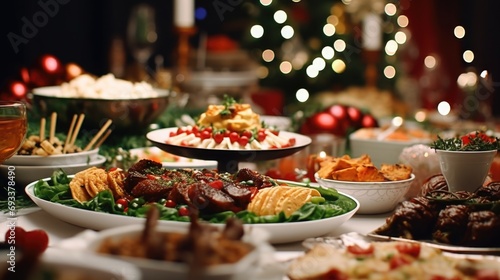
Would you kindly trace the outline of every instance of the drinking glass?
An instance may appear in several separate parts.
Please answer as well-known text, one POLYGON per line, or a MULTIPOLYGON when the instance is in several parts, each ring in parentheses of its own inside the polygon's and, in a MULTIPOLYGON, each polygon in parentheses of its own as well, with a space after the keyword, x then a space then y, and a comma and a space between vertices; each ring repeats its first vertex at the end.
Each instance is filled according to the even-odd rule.
POLYGON ((145 68, 148 60, 151 56, 154 50, 154 46, 157 40, 155 16, 155 10, 150 6, 146 4, 140 4, 134 7, 129 18, 127 30, 127 42, 131 50, 133 56, 143 69, 145 68))
POLYGON ((24 103, 15 101, 0 101, 0 164, 14 155, 15 155, 22 144, 26 135, 27 127, 26 107, 24 103))

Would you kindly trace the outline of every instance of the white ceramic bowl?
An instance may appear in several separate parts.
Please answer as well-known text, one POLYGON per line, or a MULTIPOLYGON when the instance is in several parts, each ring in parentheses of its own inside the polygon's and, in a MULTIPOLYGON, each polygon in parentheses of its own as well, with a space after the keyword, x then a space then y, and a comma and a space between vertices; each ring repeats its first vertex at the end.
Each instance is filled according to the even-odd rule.
MULTIPOLYGON (((142 279, 140 270, 136 267, 131 265, 126 262, 109 258, 87 254, 77 253, 54 249, 55 250, 48 249, 40 258, 39 264, 36 269, 30 271, 30 277, 27 279, 46 279, 47 277, 51 279, 105 279, 128 280, 138 280, 142 279)), ((19 263, 22 257, 21 252, 16 252, 15 257, 11 264, 12 258, 7 255, 11 252, 5 251, 0 251, 0 268, 2 273, 10 273, 14 275, 11 279, 15 279, 16 273, 20 273, 15 265, 19 263), (7 269, 13 265, 17 272, 8 272, 7 269)))
POLYGON ((415 175, 411 173, 411 178, 406 180, 396 181, 374 182, 361 182, 343 181, 320 178, 316 172, 315 174, 315 178, 319 185, 329 188, 333 188, 342 193, 350 195, 358 200, 360 204, 359 208, 356 214, 377 214, 386 213, 394 210, 397 205, 404 200, 405 195, 411 186, 412 181, 415 179, 415 175))
POLYGON ((359 157, 365 154, 369 155, 373 163, 376 167, 380 167, 383 164, 394 164, 399 162, 399 157, 404 148, 418 144, 430 144, 433 140, 430 138, 415 138, 408 140, 379 140, 372 137, 377 135, 382 131, 378 128, 372 128, 368 129, 361 129, 356 131, 349 136, 351 156, 354 157, 359 157), (366 135, 371 135, 371 137, 366 135))
MULTIPOLYGON (((262 252, 263 246, 268 245, 266 241, 268 236, 265 231, 255 230, 245 235, 244 240, 255 245, 255 249, 238 262, 233 264, 226 264, 213 266, 204 271, 202 275, 198 275, 196 279, 205 280, 211 279, 216 280, 238 280, 253 279, 256 275, 259 258, 259 254, 262 252)), ((187 264, 131 257, 121 257, 106 255, 102 254, 102 256, 109 256, 116 259, 127 261, 140 269, 144 279, 165 279, 166 274, 168 279, 175 279, 177 280, 188 279, 189 266, 187 264)), ((99 247, 103 241, 109 238, 114 241, 122 240, 122 238, 141 235, 144 225, 140 224, 128 225, 109 229, 99 232, 95 238, 89 243, 88 250, 96 254, 101 254, 96 252, 99 247)), ((161 233, 174 232, 187 233, 188 227, 174 229, 164 227, 159 223, 156 230, 161 233)))
POLYGON ((15 155, 3 163, 4 165, 25 166, 60 166, 65 165, 84 164, 97 161, 98 157, 99 148, 93 150, 78 152, 80 153, 73 153, 54 155, 47 156, 29 155, 15 155))
POLYGON ((5 164, 0 166, 0 177, 10 181, 9 177, 13 178, 14 182, 16 183, 16 187, 22 188, 26 187, 29 183, 37 181, 41 179, 51 177, 54 171, 61 169, 67 174, 74 174, 78 172, 94 166, 98 167, 102 165, 106 160, 105 156, 97 155, 96 160, 86 163, 71 164, 67 164, 47 166, 35 166, 13 165, 9 165, 5 164))
POLYGON ((162 150, 157 147, 146 147, 144 148, 136 148, 129 151, 132 156, 137 156, 139 160, 144 159, 148 159, 157 161, 162 163, 162 166, 169 169, 179 169, 183 168, 200 169, 208 169, 210 170, 217 169, 217 161, 213 160, 206 160, 192 159, 173 155, 162 150))

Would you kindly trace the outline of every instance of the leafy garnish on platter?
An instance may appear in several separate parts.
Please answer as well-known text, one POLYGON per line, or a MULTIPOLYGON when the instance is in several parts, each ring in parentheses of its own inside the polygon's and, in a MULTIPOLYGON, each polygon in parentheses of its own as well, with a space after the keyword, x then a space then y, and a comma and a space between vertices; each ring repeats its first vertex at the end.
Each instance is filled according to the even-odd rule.
POLYGON ((477 131, 461 136, 450 138, 444 139, 439 136, 438 135, 438 139, 433 142, 430 147, 437 150, 460 151, 483 151, 500 150, 500 140, 498 137, 492 136, 487 135, 486 133, 481 131, 477 131))
MULTIPOLYGON (((73 199, 71 193, 69 186, 71 178, 61 171, 55 171, 50 181, 38 181, 34 186, 34 194, 39 198, 52 202, 83 209, 99 212, 136 217, 145 217, 149 206, 154 205, 160 209, 160 220, 189 222, 189 217, 180 215, 178 209, 167 207, 160 203, 152 203, 139 205, 139 207, 130 207, 125 213, 115 201, 110 190, 103 191, 90 200, 83 203, 80 203, 73 199)), ((305 221, 317 220, 337 216, 352 211, 356 206, 356 202, 348 197, 340 195, 334 190, 322 189, 322 194, 325 199, 319 203, 309 202, 304 205, 298 210, 288 217, 281 213, 277 215, 259 216, 246 210, 235 213, 230 211, 226 211, 214 214, 201 215, 200 219, 213 223, 225 223, 229 217, 237 217, 247 224, 264 223, 279 223, 305 221)), ((184 205, 179 205, 176 207, 181 207, 184 205)), ((308 186, 312 188, 318 187, 308 186)))

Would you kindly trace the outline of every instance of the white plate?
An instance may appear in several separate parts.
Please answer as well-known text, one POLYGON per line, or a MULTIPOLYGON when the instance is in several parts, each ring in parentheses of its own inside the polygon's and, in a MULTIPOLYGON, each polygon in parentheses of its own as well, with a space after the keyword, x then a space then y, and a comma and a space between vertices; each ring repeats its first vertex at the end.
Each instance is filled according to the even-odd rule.
MULTIPOLYGON (((105 279, 128 280, 137 280, 142 279, 140 270, 136 267, 127 262, 86 253, 68 253, 68 251, 56 250, 49 249, 41 256, 39 269, 29 272, 34 274, 28 279, 46 279, 48 275, 47 273, 54 274, 54 277, 49 279, 105 279)), ((4 251, 0 251, 0 268, 3 274, 10 266, 8 252, 4 251)), ((16 253, 16 257, 14 265, 21 261, 21 256, 16 253)), ((19 267, 14 268, 19 270, 19 267)))
POLYGON ((132 156, 137 156, 139 160, 142 159, 147 159, 160 160, 163 167, 171 169, 188 168, 199 169, 203 169, 205 168, 211 170, 217 168, 217 161, 207 160, 192 159, 184 157, 173 155, 162 150, 156 147, 146 147, 144 148, 140 148, 132 149, 129 151, 132 156), (163 160, 166 158, 170 160, 163 160))
POLYGON ((46 178, 51 176, 55 170, 61 169, 67 174, 74 174, 85 169, 96 166, 97 167, 102 165, 106 160, 105 156, 98 155, 96 160, 89 163, 83 163, 67 165, 43 166, 0 165, 0 177, 4 178, 8 178, 10 171, 16 185, 23 188, 30 183, 38 180, 41 178, 46 178))
MULTIPOLYGON (((29 197, 41 208, 53 216, 63 221, 79 226, 90 229, 99 230, 130 224, 144 223, 144 218, 132 217, 92 211, 75 208, 41 199, 34 195, 34 186, 37 182, 33 182, 27 186, 25 190, 29 197)), ((348 220, 355 214, 359 207, 359 202, 351 196, 339 193, 355 201, 357 205, 356 208, 344 214, 325 219, 309 221, 284 223, 250 224, 244 226, 248 229, 253 228, 258 228, 269 232, 269 242, 274 244, 301 241, 307 238, 322 236, 331 232, 348 220)), ((174 230, 180 227, 188 227, 190 223, 184 222, 162 220, 158 222, 165 228, 174 230)), ((45 178, 44 181, 50 180, 50 178, 45 178)))

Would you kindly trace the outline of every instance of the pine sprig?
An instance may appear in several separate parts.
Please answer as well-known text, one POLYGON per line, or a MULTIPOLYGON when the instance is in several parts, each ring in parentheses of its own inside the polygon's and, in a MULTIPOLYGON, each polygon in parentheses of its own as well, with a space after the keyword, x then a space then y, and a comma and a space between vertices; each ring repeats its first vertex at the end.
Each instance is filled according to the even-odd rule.
POLYGON ((483 132, 477 132, 469 134, 463 136, 444 139, 439 136, 438 135, 438 139, 433 142, 430 147, 437 150, 458 151, 483 151, 500 150, 500 139, 497 137, 487 135, 483 132))

